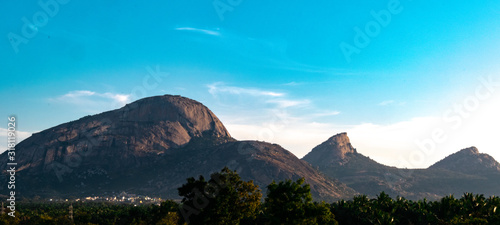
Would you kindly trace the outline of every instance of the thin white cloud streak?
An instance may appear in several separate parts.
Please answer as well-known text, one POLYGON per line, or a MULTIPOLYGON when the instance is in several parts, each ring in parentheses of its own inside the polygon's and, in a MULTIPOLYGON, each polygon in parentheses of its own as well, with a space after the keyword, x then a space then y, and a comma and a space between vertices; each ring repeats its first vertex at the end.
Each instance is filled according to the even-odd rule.
POLYGON ((386 100, 381 102, 377 105, 382 106, 388 106, 393 105, 402 106, 406 105, 406 102, 403 101, 399 102, 401 101, 390 100, 386 100))
POLYGON ((92 113, 98 113, 103 111, 110 110, 122 107, 128 103, 132 101, 132 95, 113 93, 109 92, 101 93, 96 92, 87 90, 77 90, 75 91, 71 91, 63 95, 53 98, 48 99, 49 102, 56 104, 70 105, 74 106, 77 110, 81 112, 92 113))
POLYGON ((290 82, 282 84, 282 85, 287 86, 297 86, 305 84, 301 82, 297 82, 293 81, 291 82, 290 82))
POLYGON ((77 91, 72 91, 60 97, 61 98, 76 98, 84 96, 90 96, 95 95, 95 92, 84 90, 81 90, 77 91))
POLYGON ((221 36, 221 33, 218 31, 209 30, 205 29, 201 29, 192 27, 178 27, 180 28, 175 28, 175 30, 180 31, 190 31, 205 34, 213 36, 221 36))
POLYGON ((131 95, 118 94, 109 92, 103 93, 99 93, 91 91, 85 90, 79 90, 75 91, 68 92, 68 93, 54 99, 51 99, 52 101, 69 103, 76 104, 87 104, 89 101, 108 100, 114 103, 117 103, 121 105, 124 105, 130 102, 131 98, 131 95))
POLYGON ((383 106, 385 106, 393 104, 395 101, 393 100, 385 100, 387 101, 383 101, 378 104, 378 105, 383 106))
POLYGON ((310 104, 310 100, 297 100, 279 99, 274 99, 272 100, 268 100, 267 103, 273 103, 277 105, 277 106, 281 108, 298 107, 306 106, 310 104))
POLYGON ((341 112, 339 111, 332 111, 330 112, 324 112, 311 114, 312 117, 320 117, 335 116, 341 114, 341 112))
POLYGON ((280 97, 286 95, 283 93, 268 91, 266 91, 258 89, 249 88, 245 88, 230 86, 226 86, 221 83, 213 83, 206 86, 209 88, 209 93, 213 95, 217 95, 219 93, 226 93, 238 95, 244 94, 254 96, 261 96, 280 97))
MULTIPOLYGON (((251 104, 253 104, 257 107, 263 107, 262 103, 268 104, 274 107, 270 110, 273 111, 289 108, 302 108, 311 106, 311 101, 308 99, 293 99, 286 97, 285 93, 264 90, 252 88, 246 88, 231 86, 227 86, 220 82, 207 85, 208 91, 212 96, 217 97, 221 94, 224 94, 224 97, 238 96, 247 97, 245 103, 246 108, 251 104)), ((235 107, 239 101, 237 102, 233 102, 232 106, 235 107)), ((258 110, 258 108, 254 108, 254 110, 258 110)), ((268 105, 264 107, 269 107, 268 105)))
POLYGON ((270 40, 258 38, 254 38, 224 30, 222 31, 217 28, 214 30, 202 29, 194 27, 178 27, 173 30, 193 32, 204 34, 211 36, 221 37, 222 38, 198 39, 193 41, 201 42, 205 45, 212 45, 218 48, 228 50, 243 58, 243 60, 238 59, 239 62, 243 61, 252 66, 283 70, 294 71, 309 73, 317 73, 330 75, 349 76, 355 75, 359 76, 367 75, 364 73, 360 73, 338 68, 324 67, 301 63, 291 59, 288 55, 288 41, 281 39, 270 40))

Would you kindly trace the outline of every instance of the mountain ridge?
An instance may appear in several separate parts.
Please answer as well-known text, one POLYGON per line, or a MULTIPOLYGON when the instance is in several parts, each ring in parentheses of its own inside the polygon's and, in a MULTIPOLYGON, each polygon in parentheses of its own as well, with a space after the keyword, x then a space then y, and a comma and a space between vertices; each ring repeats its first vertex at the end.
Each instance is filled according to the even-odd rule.
POLYGON ((423 198, 434 199, 451 194, 462 194, 462 192, 477 192, 499 195, 500 191, 496 189, 494 185, 500 185, 500 166, 494 158, 486 154, 480 153, 478 149, 474 147, 464 149, 448 156, 427 169, 404 169, 383 165, 357 152, 352 150, 339 160, 338 156, 345 152, 345 146, 354 149, 347 141, 349 140, 346 133, 339 133, 316 147, 310 152, 303 159, 328 176, 333 177, 346 184, 359 192, 373 197, 382 191, 395 196, 401 196, 412 199, 418 199, 423 198), (332 143, 339 140, 339 143, 332 143))
MULTIPOLYGON (((105 112, 52 127, 33 135, 17 145, 16 152, 19 167, 16 172, 18 181, 24 184, 15 190, 21 196, 79 196, 100 195, 123 192, 153 195, 172 198, 178 197, 177 190, 188 178, 219 171, 225 166, 243 169, 242 178, 251 179, 263 187, 273 180, 296 179, 303 176, 311 186, 313 196, 319 200, 330 200, 351 197, 357 192, 332 178, 325 176, 282 147, 263 142, 241 142, 232 138, 220 120, 204 105, 196 101, 180 96, 163 95, 141 99, 118 109, 105 112)), ((0 177, 3 182, 9 178, 6 173, 7 158, 4 152, 0 161, 4 176, 0 177)), ((1 192, 7 187, 0 187, 1 192)))
MULTIPOLYGON (((478 192, 490 195, 498 195, 500 183, 500 166, 494 158, 473 147, 464 149, 443 159, 427 169, 402 169, 381 164, 358 152, 352 145, 346 133, 338 133, 317 146, 301 159, 279 145, 256 141, 238 141, 233 139, 220 120, 204 105, 196 101, 180 96, 165 95, 145 98, 129 104, 121 108, 82 118, 47 129, 31 136, 17 145, 16 156, 19 165, 16 171, 18 181, 24 184, 16 191, 22 196, 80 196, 99 195, 125 192, 174 198, 178 197, 176 190, 189 177, 206 176, 226 166, 240 173, 243 179, 252 180, 262 188, 274 180, 305 178, 316 200, 328 200, 345 199, 359 193, 374 197, 382 191, 394 196, 401 196, 411 199, 434 199, 450 194, 461 194, 465 192, 478 192)), ((0 178, 1 182, 6 182, 8 178, 6 171, 7 159, 5 151, 0 159, 3 174, 0 178)), ((0 186, 0 191, 5 191, 6 187, 0 186)))
POLYGON ((336 163, 343 164, 347 159, 348 155, 353 154, 357 154, 357 150, 353 148, 347 135, 344 131, 343 133, 339 133, 331 137, 319 145, 314 148, 307 154, 302 159, 306 161, 314 161, 318 164, 325 165, 331 163, 336 163))
POLYGON ((480 153, 476 147, 472 146, 473 147, 466 148, 452 154, 430 166, 429 168, 442 169, 456 171, 468 174, 494 172, 500 172, 500 163, 491 156, 484 153, 480 153))

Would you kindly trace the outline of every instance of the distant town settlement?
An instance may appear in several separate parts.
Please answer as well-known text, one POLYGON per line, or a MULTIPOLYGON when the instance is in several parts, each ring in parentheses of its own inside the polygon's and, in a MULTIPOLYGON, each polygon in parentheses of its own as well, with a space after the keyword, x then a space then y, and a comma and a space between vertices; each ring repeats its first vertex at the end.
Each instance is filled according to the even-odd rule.
POLYGON ((15 160, 16 135, 16 118, 13 116, 8 117, 9 123, 8 121, 7 136, 7 143, 8 147, 7 152, 8 150, 7 172, 10 176, 7 187, 10 192, 9 195, 11 196, 7 200, 8 203, 7 206, 10 209, 9 216, 15 217, 15 180, 16 168, 17 164, 15 160))

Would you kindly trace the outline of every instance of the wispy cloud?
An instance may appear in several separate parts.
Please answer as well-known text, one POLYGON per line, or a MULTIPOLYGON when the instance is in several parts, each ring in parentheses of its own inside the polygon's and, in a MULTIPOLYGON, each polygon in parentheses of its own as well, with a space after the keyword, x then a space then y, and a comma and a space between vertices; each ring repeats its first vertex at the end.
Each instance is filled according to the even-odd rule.
POLYGON ((75 91, 72 91, 57 98, 55 100, 74 103, 76 104, 84 102, 90 100, 89 97, 93 97, 98 98, 110 100, 124 105, 130 101, 131 97, 130 95, 118 94, 108 92, 104 93, 99 93, 91 91, 85 90, 79 90, 75 91))
POLYGON ((191 27, 178 27, 180 28, 175 28, 175 30, 180 31, 188 31, 200 33, 208 35, 217 36, 221 36, 221 35, 220 31, 216 30, 218 31, 203 29, 202 29, 191 27))
POLYGON ((261 103, 273 104, 277 108, 283 109, 293 107, 304 107, 310 105, 311 101, 307 99, 292 99, 287 97, 285 93, 258 89, 254 88, 247 88, 231 86, 227 86, 220 82, 207 85, 209 93, 216 97, 219 94, 223 93, 240 96, 244 95, 254 97, 253 101, 257 101, 261 103))
POLYGON ((105 109, 114 109, 123 106, 131 101, 131 95, 127 94, 121 94, 108 92, 102 93, 86 90, 74 90, 76 91, 71 91, 63 95, 54 98, 50 98, 49 101, 53 103, 65 104, 69 104, 74 105, 78 107, 82 107, 85 111, 90 112, 99 112, 105 109))
POLYGON ((77 91, 72 91, 60 97, 61 98, 75 98, 85 96, 91 96, 95 94, 95 92, 84 90, 81 90, 77 91))
POLYGON ((393 100, 386 100, 381 102, 377 105, 384 106, 390 105, 396 102, 393 100))
POLYGON ((218 82, 219 83, 215 83, 207 85, 209 93, 213 95, 217 95, 219 93, 226 93, 238 95, 243 95, 241 94, 256 96, 265 96, 276 97, 280 97, 286 95, 283 93, 276 92, 270 91, 266 91, 258 89, 252 88, 245 88, 230 86, 226 86, 222 83, 218 82))
POLYGON ((355 75, 362 76, 367 75, 364 73, 354 72, 350 70, 325 66, 318 66, 300 62, 289 57, 289 44, 287 40, 281 39, 267 39, 251 37, 225 29, 221 31, 219 28, 211 29, 205 29, 187 26, 174 28, 175 31, 192 32, 212 36, 223 37, 223 39, 205 38, 198 38, 192 41, 201 42, 207 46, 212 46, 227 52, 231 52, 233 57, 242 57, 237 61, 242 62, 250 66, 261 67, 275 69, 320 74, 343 76, 350 76, 355 75))
POLYGON ((328 112, 324 112, 316 113, 312 114, 313 117, 319 117, 334 116, 338 115, 342 112, 338 111, 332 111, 328 112))
POLYGON ((271 103, 273 103, 277 105, 277 106, 281 108, 296 107, 301 106, 305 106, 310 104, 310 100, 298 100, 280 99, 273 99, 266 102, 271 103))
POLYGON ((385 106, 394 105, 402 106, 406 105, 406 102, 401 101, 400 103, 400 101, 390 100, 386 100, 381 102, 377 105, 381 106, 385 106))
POLYGON ((292 81, 292 82, 285 83, 282 85, 287 86, 297 86, 302 85, 305 83, 299 82, 292 81))

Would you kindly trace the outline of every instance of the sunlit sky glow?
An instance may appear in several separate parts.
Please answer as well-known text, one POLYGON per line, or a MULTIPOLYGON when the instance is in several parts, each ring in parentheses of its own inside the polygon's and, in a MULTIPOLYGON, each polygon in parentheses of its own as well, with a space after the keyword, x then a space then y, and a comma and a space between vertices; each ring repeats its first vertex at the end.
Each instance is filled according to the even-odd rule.
POLYGON ((500 160, 500 145, 498 141, 500 122, 500 1, 462 1, 446 2, 402 0, 398 1, 318 1, 313 3, 305 1, 214 1, 227 8, 215 8, 212 1, 174 1, 134 2, 70 1, 44 7, 33 0, 5 1, 0 14, 0 52, 1 74, 0 90, 2 105, 0 113, 5 119, 4 127, 0 127, 0 149, 6 149, 7 115, 17 115, 20 138, 65 122, 119 107, 143 97, 167 94, 181 95, 200 101, 211 109, 227 127, 232 136, 238 139, 261 140, 280 144, 300 158, 331 135, 346 131, 358 151, 382 163, 394 166, 416 168, 425 167, 458 150, 472 145, 500 160), (358 50, 346 56, 340 47, 343 42, 358 50), (367 36, 360 43, 358 28, 367 36), (373 16, 389 12, 390 18, 373 16), (47 15, 47 21, 38 15, 47 15), (40 19, 34 24, 33 17, 40 19))

